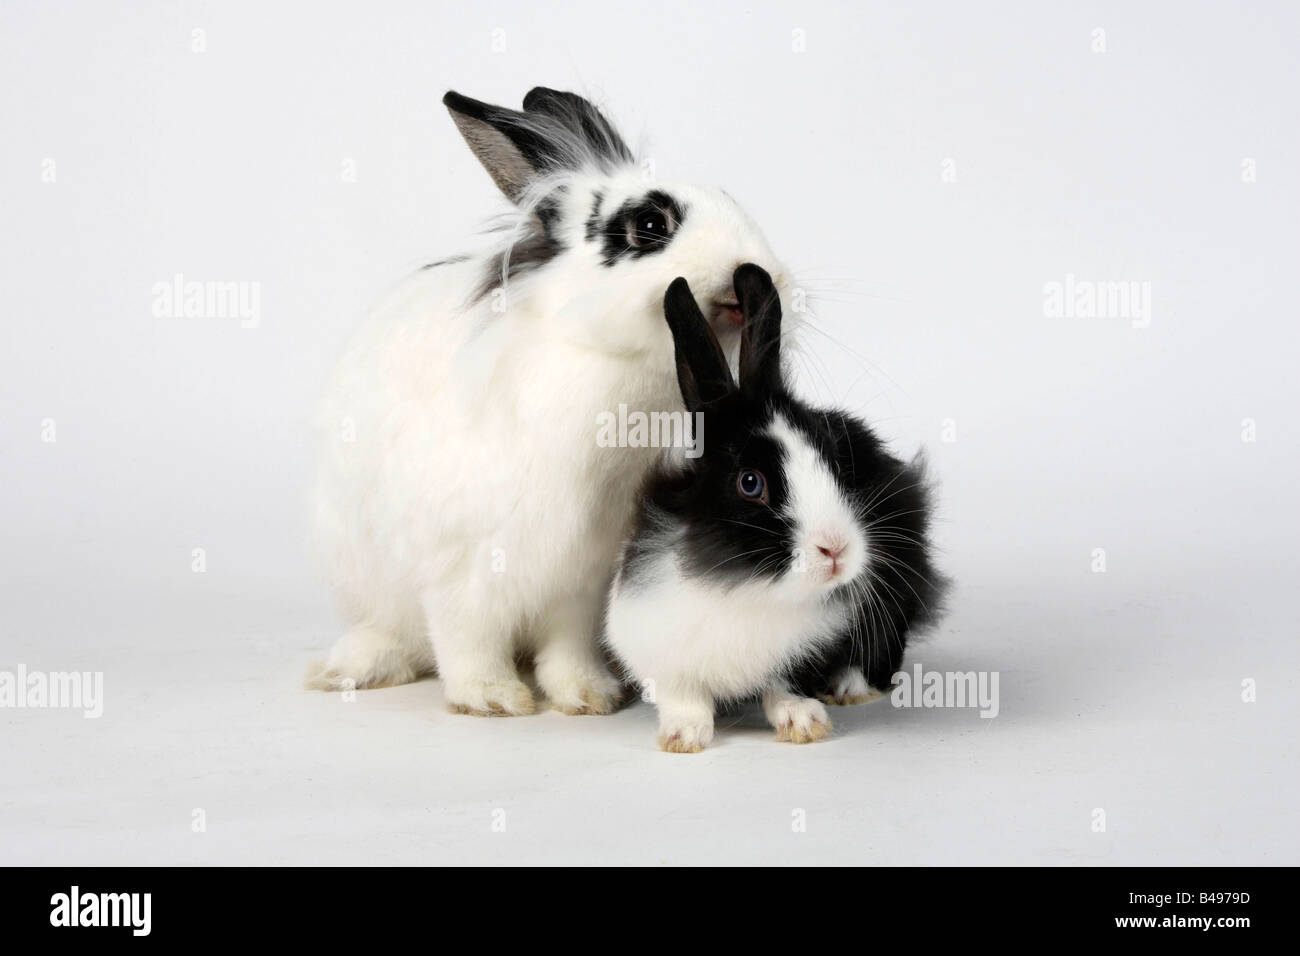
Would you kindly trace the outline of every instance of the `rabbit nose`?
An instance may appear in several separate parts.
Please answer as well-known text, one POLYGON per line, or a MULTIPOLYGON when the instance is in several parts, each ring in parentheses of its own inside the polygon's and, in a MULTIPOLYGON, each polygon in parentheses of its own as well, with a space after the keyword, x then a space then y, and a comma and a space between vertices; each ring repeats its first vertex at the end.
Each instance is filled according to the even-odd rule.
POLYGON ((834 561, 842 555, 847 546, 847 543, 838 541, 825 544, 818 544, 817 548, 819 552, 834 561))

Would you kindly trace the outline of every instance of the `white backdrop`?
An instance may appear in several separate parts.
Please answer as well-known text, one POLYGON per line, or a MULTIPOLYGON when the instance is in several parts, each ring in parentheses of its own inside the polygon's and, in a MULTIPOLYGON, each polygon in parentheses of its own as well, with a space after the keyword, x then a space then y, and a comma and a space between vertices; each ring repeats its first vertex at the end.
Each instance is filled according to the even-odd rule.
POLYGON ((0 667, 103 672, 104 714, 0 708, 0 860, 21 863, 256 862, 765 862, 1298 863, 1300 838, 1290 804, 1297 781, 1297 317, 1299 15, 1286 3, 879 4, 777 3, 42 3, 8 0, 0 17, 0 276, 8 303, 0 359, 2 505, 0 667), (665 177, 719 182, 749 209, 817 306, 800 371, 805 391, 858 409, 904 452, 925 445, 941 483, 943 563, 958 585, 947 620, 908 663, 1000 673, 1000 716, 875 705, 836 713, 836 739, 808 748, 780 745, 748 714, 699 757, 659 755, 647 706, 609 717, 477 721, 444 713, 436 681, 362 694, 355 703, 297 689, 307 660, 326 649, 340 627, 305 555, 302 491, 311 469, 306 421, 332 359, 366 307, 409 269, 459 249, 501 202, 439 104, 446 89, 512 105, 537 84, 582 91, 603 104, 665 177), (259 319, 158 317, 153 287, 174 278, 257 284, 259 319), (1137 283, 1151 304, 1119 315, 1053 315, 1046 288, 1067 283, 1137 283))

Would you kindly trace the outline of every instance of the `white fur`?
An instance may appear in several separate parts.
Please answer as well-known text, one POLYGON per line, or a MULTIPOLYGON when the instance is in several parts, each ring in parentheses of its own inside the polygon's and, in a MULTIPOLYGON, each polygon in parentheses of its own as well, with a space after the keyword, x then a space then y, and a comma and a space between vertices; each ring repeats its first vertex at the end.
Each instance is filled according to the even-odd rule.
POLYGON ((838 582, 853 581, 866 566, 869 548, 866 536, 851 506, 845 499, 827 461, 782 415, 776 415, 770 432, 783 448, 785 477, 789 491, 786 507, 786 518, 796 530, 795 538, 801 566, 819 583, 829 584, 832 570, 837 570, 838 582), (842 552, 834 562, 821 552, 821 547, 842 548, 842 552))
POLYGON ((660 716, 659 741, 664 750, 695 753, 711 742, 714 702, 762 692, 765 712, 780 738, 804 743, 828 735, 830 720, 821 702, 792 695, 781 676, 801 658, 840 636, 849 621, 846 604, 828 598, 836 588, 853 579, 865 568, 868 554, 864 533, 820 454, 787 422, 777 415, 770 433, 782 444, 785 453, 784 478, 789 489, 786 518, 794 529, 798 548, 813 552, 776 581, 757 579, 728 587, 688 575, 676 548, 678 532, 666 532, 661 553, 652 566, 642 569, 631 586, 620 577, 613 583, 607 617, 606 641, 637 680, 651 691, 660 716), (842 567, 831 577, 832 561, 817 552, 817 543, 843 544, 842 567))
POLYGON ((633 512, 634 492, 659 453, 654 449, 599 447, 596 417, 623 404, 648 411, 681 410, 671 339, 662 311, 663 292, 675 276, 687 276, 707 315, 713 302, 732 298, 731 276, 738 263, 764 264, 787 294, 788 280, 750 219, 720 190, 647 182, 631 171, 615 175, 575 174, 547 184, 564 186, 567 252, 494 296, 466 306, 491 254, 417 272, 378 305, 348 345, 316 420, 322 443, 321 464, 312 497, 316 538, 351 631, 341 639, 310 683, 332 689, 349 680, 362 687, 410 680, 437 665, 450 707, 477 713, 527 713, 534 708, 531 692, 518 678, 514 657, 521 648, 535 652, 537 681, 553 705, 571 712, 607 712, 619 689, 601 662, 594 633, 613 563, 633 512), (595 188, 605 190, 604 210, 658 187, 686 206, 684 222, 665 251, 605 267, 582 231, 595 188))

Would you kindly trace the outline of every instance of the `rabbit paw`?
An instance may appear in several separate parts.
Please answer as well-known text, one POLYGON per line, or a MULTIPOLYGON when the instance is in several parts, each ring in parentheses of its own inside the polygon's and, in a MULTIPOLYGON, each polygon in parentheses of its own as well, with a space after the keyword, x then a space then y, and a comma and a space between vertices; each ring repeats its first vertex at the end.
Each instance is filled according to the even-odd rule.
POLYGON ((531 690, 522 682, 517 679, 497 679, 460 682, 455 688, 447 687, 448 710, 454 713, 481 716, 510 716, 534 714, 536 707, 531 690))
POLYGON ((607 715, 617 710, 622 698, 622 686, 612 677, 605 672, 568 675, 563 681, 543 681, 543 686, 552 708, 569 715, 607 715))
POLYGON ((776 703, 768 717, 776 728, 778 740, 802 744, 824 739, 830 735, 832 727, 830 719, 824 705, 813 698, 791 698, 776 703))
POLYGON ((661 750, 672 753, 698 753, 712 741, 714 733, 714 714, 713 701, 708 695, 688 693, 684 694, 675 693, 660 699, 657 705, 659 713, 659 732, 658 743, 661 750))
POLYGON ((824 692, 817 696, 826 704, 845 706, 863 704, 883 696, 883 692, 871 687, 860 670, 845 668, 838 673, 824 692))
POLYGON ((336 642, 326 661, 313 663, 305 676, 304 685, 307 689, 330 691, 346 691, 387 687, 412 682, 431 667, 431 661, 420 660, 394 636, 370 627, 358 626, 350 630, 336 642))
POLYGON ((671 753, 699 753, 711 742, 713 735, 712 723, 707 724, 685 724, 666 727, 661 727, 658 742, 659 748, 663 751, 671 753))

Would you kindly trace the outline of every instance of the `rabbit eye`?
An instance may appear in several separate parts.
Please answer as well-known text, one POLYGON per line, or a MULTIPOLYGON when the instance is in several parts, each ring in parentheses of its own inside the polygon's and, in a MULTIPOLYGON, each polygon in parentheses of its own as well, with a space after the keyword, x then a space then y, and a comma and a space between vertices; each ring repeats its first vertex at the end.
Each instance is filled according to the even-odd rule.
POLYGON ((688 208, 666 192, 655 190, 622 203, 603 223, 599 215, 604 196, 598 193, 587 226, 587 239, 594 242, 599 241, 602 264, 608 267, 625 258, 632 259, 659 253, 668 247, 688 214, 688 208))
POLYGON ((765 504, 769 501, 766 479, 760 471, 753 469, 744 469, 739 474, 737 481, 737 490, 743 499, 765 504))
POLYGON ((627 224, 627 234, 628 242, 634 249, 667 242, 675 229, 676 225, 669 214, 655 205, 646 205, 637 209, 629 218, 627 224))

